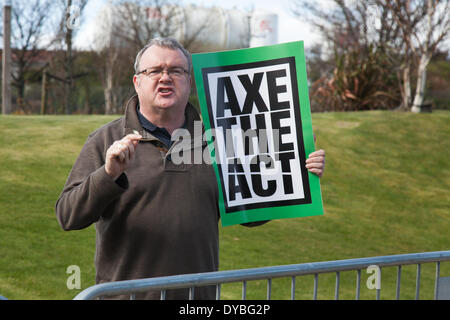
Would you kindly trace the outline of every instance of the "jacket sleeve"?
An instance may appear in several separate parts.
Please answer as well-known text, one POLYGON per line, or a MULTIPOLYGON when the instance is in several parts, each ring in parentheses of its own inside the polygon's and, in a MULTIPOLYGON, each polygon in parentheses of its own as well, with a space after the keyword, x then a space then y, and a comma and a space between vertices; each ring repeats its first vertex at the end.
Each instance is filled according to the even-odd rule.
POLYGON ((85 228, 97 221, 101 217, 108 205, 119 197, 126 189, 121 187, 106 173, 104 165, 104 158, 105 148, 100 144, 94 142, 95 138, 89 137, 74 164, 63 189, 55 205, 55 211, 57 219, 61 227, 65 230, 72 230, 85 228))

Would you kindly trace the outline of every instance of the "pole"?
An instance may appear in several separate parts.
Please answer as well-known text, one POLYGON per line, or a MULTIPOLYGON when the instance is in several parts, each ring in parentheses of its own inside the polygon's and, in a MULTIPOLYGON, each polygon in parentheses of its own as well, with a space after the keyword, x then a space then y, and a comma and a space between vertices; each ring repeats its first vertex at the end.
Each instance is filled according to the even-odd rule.
POLYGON ((47 69, 46 67, 43 71, 42 79, 41 96, 41 107, 40 114, 43 115, 46 113, 46 105, 47 87, 47 69))
POLYGON ((2 114, 10 114, 12 110, 11 101, 11 49, 10 45, 11 23, 11 0, 5 0, 5 4, 3 10, 3 42, 2 65, 2 114))

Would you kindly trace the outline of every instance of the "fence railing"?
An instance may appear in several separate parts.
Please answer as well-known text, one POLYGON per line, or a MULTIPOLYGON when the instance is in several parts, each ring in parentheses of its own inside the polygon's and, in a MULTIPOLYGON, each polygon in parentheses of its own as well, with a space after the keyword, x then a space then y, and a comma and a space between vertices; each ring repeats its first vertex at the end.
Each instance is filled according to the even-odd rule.
MULTIPOLYGON (((450 251, 439 251, 437 252, 430 252, 395 255, 309 263, 295 264, 246 269, 190 274, 153 278, 121 281, 98 284, 88 288, 79 293, 74 299, 79 300, 97 299, 101 297, 127 294, 134 300, 135 293, 156 290, 161 291, 161 299, 165 299, 166 290, 173 289, 189 288, 189 299, 194 299, 196 287, 216 285, 216 299, 220 299, 221 284, 236 282, 242 282, 242 299, 246 299, 247 281, 258 280, 267 280, 267 299, 271 299, 272 285, 273 278, 291 277, 291 299, 295 299, 296 276, 314 275, 314 286, 313 299, 317 299, 318 285, 318 275, 325 273, 336 273, 335 299, 339 299, 340 271, 357 271, 356 280, 356 289, 355 298, 359 300, 361 284, 361 271, 371 266, 376 266, 381 278, 381 268, 397 266, 396 300, 400 298, 400 285, 402 266, 417 264, 415 299, 419 299, 420 293, 421 265, 425 263, 436 263, 436 271, 434 291, 434 299, 438 299, 440 294, 440 262, 450 260, 450 251)), ((380 299, 381 288, 377 288, 376 298, 380 299)))

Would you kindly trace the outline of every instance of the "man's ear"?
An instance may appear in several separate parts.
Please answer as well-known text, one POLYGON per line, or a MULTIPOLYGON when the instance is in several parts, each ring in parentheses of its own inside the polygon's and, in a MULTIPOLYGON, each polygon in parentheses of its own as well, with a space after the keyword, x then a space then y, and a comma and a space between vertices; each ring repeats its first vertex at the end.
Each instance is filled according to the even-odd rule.
POLYGON ((136 75, 134 75, 133 78, 133 82, 136 92, 137 90, 137 89, 140 85, 140 77, 136 75))

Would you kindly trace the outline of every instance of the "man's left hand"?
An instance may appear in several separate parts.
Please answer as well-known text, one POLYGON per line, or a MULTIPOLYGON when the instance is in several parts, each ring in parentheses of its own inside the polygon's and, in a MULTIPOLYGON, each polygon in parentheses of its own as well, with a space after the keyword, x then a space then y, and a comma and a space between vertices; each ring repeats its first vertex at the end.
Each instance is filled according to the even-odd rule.
POLYGON ((306 161, 306 168, 312 173, 316 174, 319 178, 322 177, 325 167, 325 151, 321 149, 311 153, 306 161))

